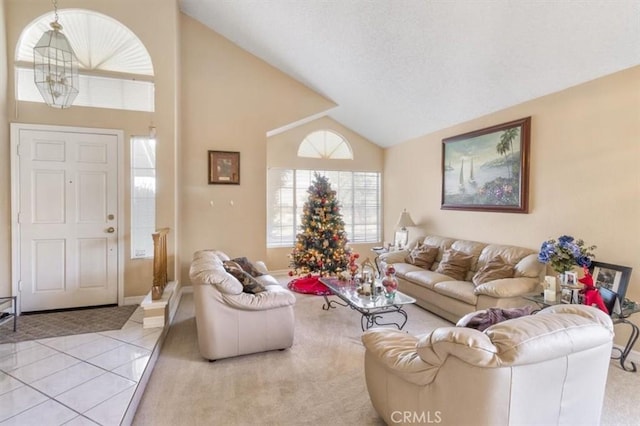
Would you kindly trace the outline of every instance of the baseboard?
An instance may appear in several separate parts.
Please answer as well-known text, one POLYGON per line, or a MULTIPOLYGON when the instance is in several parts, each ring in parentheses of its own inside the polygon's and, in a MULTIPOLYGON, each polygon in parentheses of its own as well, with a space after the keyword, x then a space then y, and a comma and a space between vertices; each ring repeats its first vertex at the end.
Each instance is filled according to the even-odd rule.
POLYGON ((173 323, 174 318, 180 303, 183 293, 192 293, 193 291, 191 286, 186 287, 179 284, 179 282, 176 282, 177 289, 177 293, 175 302, 170 305, 169 318, 169 324, 173 323))

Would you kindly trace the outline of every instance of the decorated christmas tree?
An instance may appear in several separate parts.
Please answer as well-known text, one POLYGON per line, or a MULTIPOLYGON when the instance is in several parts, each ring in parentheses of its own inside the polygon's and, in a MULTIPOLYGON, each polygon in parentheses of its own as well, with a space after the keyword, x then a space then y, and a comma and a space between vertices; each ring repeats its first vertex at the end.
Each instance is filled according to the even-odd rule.
POLYGON ((292 260, 290 266, 294 269, 291 274, 302 275, 317 273, 322 276, 333 275, 341 272, 347 268, 351 251, 347 244, 346 233, 344 229, 344 223, 335 191, 331 187, 327 178, 316 173, 313 182, 307 191, 309 195, 308 199, 303 208, 300 230, 296 237, 296 244, 290 256, 292 260))

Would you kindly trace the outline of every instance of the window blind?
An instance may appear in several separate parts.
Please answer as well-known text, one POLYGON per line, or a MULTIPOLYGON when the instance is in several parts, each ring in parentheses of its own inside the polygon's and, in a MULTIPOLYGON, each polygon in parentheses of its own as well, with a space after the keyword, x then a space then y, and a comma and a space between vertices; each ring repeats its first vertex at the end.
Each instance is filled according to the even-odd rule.
POLYGON ((267 183, 267 247, 285 247, 294 245, 300 222, 304 204, 308 198, 307 191, 313 180, 314 172, 327 177, 340 203, 346 232, 351 243, 373 243, 381 241, 381 174, 376 172, 303 170, 272 168, 268 170, 267 183))

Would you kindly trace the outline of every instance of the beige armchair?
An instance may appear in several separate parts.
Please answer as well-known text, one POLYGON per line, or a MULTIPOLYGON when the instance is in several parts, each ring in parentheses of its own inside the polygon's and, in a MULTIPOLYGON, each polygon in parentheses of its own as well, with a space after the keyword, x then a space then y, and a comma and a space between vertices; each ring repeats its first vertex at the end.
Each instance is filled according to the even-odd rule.
POLYGON ((193 286, 198 343, 201 355, 211 361, 218 359, 241 355, 291 347, 293 343, 295 295, 280 285, 267 271, 263 263, 258 262, 253 265, 266 275, 255 278, 266 287, 266 291, 255 294, 244 293, 242 283, 224 270, 223 261, 230 259, 224 252, 213 250, 203 250, 195 253, 190 269, 190 277, 193 286))
POLYGON ((582 305, 557 305, 543 310, 536 314, 498 323, 482 332, 466 327, 443 327, 423 336, 416 337, 391 329, 373 329, 364 333, 366 383, 373 406, 387 424, 439 423, 445 425, 599 425, 612 346, 613 328, 611 319, 598 309, 582 305))

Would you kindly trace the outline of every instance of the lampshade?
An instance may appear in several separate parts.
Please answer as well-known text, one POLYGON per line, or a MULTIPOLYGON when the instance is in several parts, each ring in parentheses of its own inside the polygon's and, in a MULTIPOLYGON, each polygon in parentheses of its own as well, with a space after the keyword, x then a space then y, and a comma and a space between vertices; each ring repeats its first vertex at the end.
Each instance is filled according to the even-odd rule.
POLYGON ((410 227, 415 226, 415 224, 411 218, 409 213, 404 209, 400 216, 398 221, 396 225, 396 228, 400 228, 404 230, 407 228, 405 227, 410 227))
POLYGON ((54 0, 55 20, 50 25, 52 29, 45 32, 33 48, 34 64, 34 81, 40 93, 47 105, 57 108, 63 108, 70 107, 77 96, 79 92, 78 61, 74 52, 67 38, 61 33, 62 27, 58 22, 57 1, 54 0))

